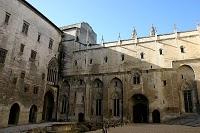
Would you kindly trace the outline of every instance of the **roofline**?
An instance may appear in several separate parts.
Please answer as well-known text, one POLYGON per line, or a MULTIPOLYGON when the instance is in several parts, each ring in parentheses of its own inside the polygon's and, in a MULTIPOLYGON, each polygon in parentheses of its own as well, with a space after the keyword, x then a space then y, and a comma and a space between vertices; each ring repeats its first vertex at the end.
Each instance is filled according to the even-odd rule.
POLYGON ((38 15, 51 25, 58 31, 62 34, 64 32, 52 22, 45 16, 33 6, 25 0, 17 0, 26 6, 38 15))

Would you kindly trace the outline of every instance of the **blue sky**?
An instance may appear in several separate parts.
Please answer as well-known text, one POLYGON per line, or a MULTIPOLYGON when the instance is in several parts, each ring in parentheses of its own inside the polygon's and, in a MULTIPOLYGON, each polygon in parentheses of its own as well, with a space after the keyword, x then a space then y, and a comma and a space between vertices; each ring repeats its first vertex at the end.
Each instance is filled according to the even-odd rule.
POLYGON ((135 27, 139 36, 148 36, 152 24, 157 27, 158 34, 168 33, 173 32, 174 23, 179 31, 191 30, 196 29, 197 24, 200 23, 200 0, 26 0, 30 3, 35 7, 59 27, 67 25, 84 21, 89 23, 97 34, 98 38, 98 42, 100 42, 102 34, 105 41, 112 41, 117 40, 119 32, 122 39, 128 39, 130 38, 133 27, 135 27))

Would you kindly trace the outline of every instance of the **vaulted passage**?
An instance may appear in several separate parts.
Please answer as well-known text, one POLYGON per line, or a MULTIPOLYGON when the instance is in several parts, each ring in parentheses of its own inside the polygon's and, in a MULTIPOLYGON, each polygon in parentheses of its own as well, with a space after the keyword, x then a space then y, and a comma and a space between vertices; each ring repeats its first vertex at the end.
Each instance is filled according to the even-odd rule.
POLYGON ((51 92, 47 92, 45 95, 44 99, 43 112, 43 117, 42 115, 43 119, 43 120, 48 121, 52 121, 52 117, 54 108, 54 97, 52 93, 51 92))
POLYGON ((34 105, 32 105, 30 109, 29 116, 29 122, 32 123, 36 123, 37 119, 37 107, 34 105))
POLYGON ((133 122, 136 123, 148 123, 149 113, 149 109, 148 100, 145 96, 140 94, 137 94, 132 97, 133 103, 133 122))
POLYGON ((8 123, 10 125, 17 125, 18 123, 19 118, 20 108, 18 104, 16 103, 14 104, 13 104, 10 110, 9 118, 8 123))

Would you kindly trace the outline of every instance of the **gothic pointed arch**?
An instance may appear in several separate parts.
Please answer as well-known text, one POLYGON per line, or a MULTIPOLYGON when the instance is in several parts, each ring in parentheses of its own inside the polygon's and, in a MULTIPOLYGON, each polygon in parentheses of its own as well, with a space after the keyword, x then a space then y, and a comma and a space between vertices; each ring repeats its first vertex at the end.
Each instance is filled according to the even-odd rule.
POLYGON ((42 119, 45 121, 52 121, 53 119, 53 114, 55 105, 54 104, 54 96, 52 92, 50 91, 49 91, 45 93, 44 99, 43 110, 42 119))
POLYGON ((122 119, 123 115, 123 86, 122 82, 118 77, 117 79, 116 77, 112 79, 110 83, 110 94, 111 106, 112 108, 110 112, 112 112, 112 116, 115 117, 119 117, 117 118, 122 119))
POLYGON ((92 83, 92 103, 91 110, 91 114, 95 116, 100 116, 102 115, 103 101, 103 82, 99 79, 95 79, 92 83))
POLYGON ((181 111, 188 113, 197 112, 198 108, 199 108, 198 105, 199 102, 198 98, 197 87, 195 79, 195 73, 192 67, 188 65, 181 65, 177 70, 177 79, 178 87, 180 94, 181 107, 181 111))
POLYGON ((48 68, 47 79, 48 83, 53 85, 57 85, 58 81, 58 67, 59 69, 58 64, 58 60, 56 58, 52 58, 49 62, 48 64, 48 68))
POLYGON ((11 107, 10 110, 8 122, 9 125, 17 125, 19 120, 20 111, 20 107, 18 103, 14 103, 11 107))
POLYGON ((30 108, 29 115, 29 123, 36 123, 37 121, 37 110, 38 110, 36 105, 32 105, 30 108))
POLYGON ((131 99, 132 99, 132 113, 133 113, 132 117, 133 115, 132 119, 134 123, 148 123, 149 115, 149 101, 147 97, 145 95, 141 94, 134 94, 131 99))

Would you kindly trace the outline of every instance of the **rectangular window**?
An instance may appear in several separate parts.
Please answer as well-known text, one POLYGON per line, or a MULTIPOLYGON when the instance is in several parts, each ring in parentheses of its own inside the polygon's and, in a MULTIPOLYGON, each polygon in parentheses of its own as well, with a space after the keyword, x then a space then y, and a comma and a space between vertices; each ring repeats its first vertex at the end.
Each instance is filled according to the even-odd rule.
POLYGON ((8 25, 10 18, 11 13, 10 15, 10 13, 6 12, 5 19, 4 23, 8 25))
POLYGON ((50 38, 49 43, 49 49, 52 49, 53 43, 54 40, 50 38))
POLYGON ((33 90, 34 95, 35 94, 38 94, 39 87, 37 86, 35 86, 33 90))
POLYGON ((20 77, 22 79, 26 78, 25 77, 25 71, 22 71, 20 77))
POLYGON ((31 25, 27 22, 25 21, 23 22, 22 33, 24 33, 26 36, 28 33, 29 25, 31 25))
POLYGON ((124 61, 124 54, 121 55, 121 60, 124 61))
POLYGON ((185 47, 184 46, 180 46, 181 53, 185 53, 185 47))
POLYGON ((21 44, 20 47, 20 53, 23 53, 24 51, 24 49, 25 45, 23 44, 21 44))
POLYGON ((37 41, 40 42, 41 34, 42 33, 38 33, 38 36, 37 41))
POLYGON ((2 63, 4 63, 6 58, 7 50, 0 48, 0 63, 4 64, 2 63))
POLYGON ((161 55, 163 55, 163 49, 159 49, 160 56, 161 55))
POLYGON ((167 82, 166 80, 163 80, 163 86, 166 86, 167 82))
POLYGON ((90 60, 90 64, 92 64, 93 60, 91 58, 90 60))
POLYGON ((34 60, 36 59, 37 52, 33 50, 31 50, 31 59, 34 60))
POLYGON ((142 53, 144 52, 140 53, 141 59, 144 59, 144 53, 142 53))

